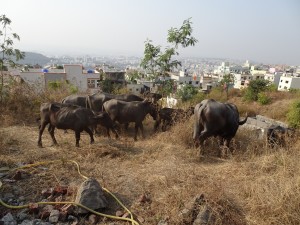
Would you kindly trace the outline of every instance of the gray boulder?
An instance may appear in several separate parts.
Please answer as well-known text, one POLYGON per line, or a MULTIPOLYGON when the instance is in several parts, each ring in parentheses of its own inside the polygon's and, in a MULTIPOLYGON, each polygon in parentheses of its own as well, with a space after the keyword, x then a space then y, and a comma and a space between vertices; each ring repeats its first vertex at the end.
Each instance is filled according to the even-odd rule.
MULTIPOLYGON (((79 188, 77 192, 77 194, 75 202, 83 205, 89 208, 94 210, 99 209, 106 208, 108 203, 104 195, 103 189, 102 188, 96 179, 92 178, 89 178, 89 179, 83 182, 79 188)), ((77 213, 87 213, 88 211, 80 207, 77 208, 77 213)))

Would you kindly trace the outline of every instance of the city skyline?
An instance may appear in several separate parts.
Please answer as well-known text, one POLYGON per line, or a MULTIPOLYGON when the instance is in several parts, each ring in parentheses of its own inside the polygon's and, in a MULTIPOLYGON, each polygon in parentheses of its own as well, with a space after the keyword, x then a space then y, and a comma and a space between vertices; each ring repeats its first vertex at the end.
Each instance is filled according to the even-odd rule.
POLYGON ((21 38, 20 42, 14 42, 14 46, 23 51, 37 52, 48 55, 117 55, 135 56, 142 57, 144 49, 144 42, 148 39, 152 40, 155 45, 159 45, 164 49, 167 45, 166 40, 168 30, 172 27, 179 28, 185 19, 191 18, 193 30, 193 35, 198 41, 195 47, 179 48, 180 57, 230 58, 244 60, 248 59, 265 63, 280 64, 300 65, 300 44, 298 40, 300 35, 300 2, 293 0, 240 1, 236 0, 222 1, 203 1, 189 0, 184 2, 167 0, 163 1, 141 1, 135 0, 121 1, 115 0, 94 2, 90 0, 82 1, 59 1, 55 0, 42 2, 35 0, 20 1, 12 0, 1 3, 2 10, 0 14, 4 14, 12 20, 11 27, 13 32, 17 33, 21 38))

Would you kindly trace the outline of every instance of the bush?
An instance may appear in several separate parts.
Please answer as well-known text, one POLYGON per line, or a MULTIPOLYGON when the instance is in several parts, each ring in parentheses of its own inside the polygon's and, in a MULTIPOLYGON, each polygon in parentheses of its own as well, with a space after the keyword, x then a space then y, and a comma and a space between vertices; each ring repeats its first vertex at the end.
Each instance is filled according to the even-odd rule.
POLYGON ((258 97, 257 101, 262 105, 265 105, 270 103, 271 102, 271 98, 264 92, 260 93, 258 93, 258 97))
POLYGON ((258 94, 267 90, 268 90, 268 86, 270 82, 266 80, 265 80, 257 79, 259 80, 254 80, 250 81, 248 88, 245 90, 244 99, 247 101, 257 101, 258 99, 258 94))
POLYGON ((290 126, 294 128, 300 128, 300 100, 297 100, 293 102, 287 114, 287 119, 290 126))
POLYGON ((188 84, 188 85, 183 86, 182 88, 177 91, 178 98, 179 96, 183 102, 185 102, 193 98, 193 96, 195 96, 198 92, 194 86, 188 84))

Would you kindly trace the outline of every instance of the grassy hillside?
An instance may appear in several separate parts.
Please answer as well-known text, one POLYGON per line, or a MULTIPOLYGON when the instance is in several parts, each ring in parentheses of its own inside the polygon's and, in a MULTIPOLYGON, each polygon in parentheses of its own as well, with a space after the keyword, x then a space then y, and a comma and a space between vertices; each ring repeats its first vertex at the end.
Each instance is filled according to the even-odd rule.
MULTIPOLYGON (((217 141, 213 138, 206 142, 206 148, 200 151, 192 146, 193 117, 185 123, 178 124, 165 132, 153 133, 153 121, 149 118, 145 121, 146 139, 138 137, 138 141, 134 142, 133 137, 134 127, 130 126, 128 133, 122 132, 120 140, 110 139, 103 135, 95 137, 96 143, 90 146, 87 134, 82 135, 81 148, 75 148, 75 137, 71 131, 66 134, 60 130, 56 131, 56 135, 59 146, 51 146, 51 140, 49 134, 45 130, 43 137, 44 148, 37 148, 38 127, 34 122, 35 115, 28 112, 35 111, 38 104, 32 103, 30 111, 23 109, 25 117, 20 117, 19 106, 17 102, 9 115, 9 108, 3 111, 1 117, 5 119, 0 129, 0 167, 7 166, 14 168, 21 164, 35 163, 42 161, 61 159, 69 159, 76 160, 80 165, 83 174, 89 177, 94 177, 105 187, 117 195, 120 200, 130 209, 142 224, 158 224, 160 220, 171 224, 183 224, 180 212, 197 196, 203 194, 204 198, 214 217, 213 224, 300 224, 300 170, 299 157, 300 141, 298 136, 288 142, 287 146, 272 149, 268 148, 263 140, 259 140, 249 131, 240 128, 232 144, 232 153, 226 158, 217 158, 217 141), (147 201, 141 201, 141 196, 146 196, 147 201)), ((53 164, 37 168, 32 168, 22 171, 25 177, 13 183, 4 182, 1 194, 12 193, 16 186, 20 187, 26 202, 42 201, 43 197, 41 193, 43 189, 63 185, 67 185, 75 190, 83 180, 78 174, 75 167, 71 165, 53 164)), ((237 104, 242 115, 247 112, 264 115, 284 121, 288 106, 297 96, 287 93, 275 93, 272 104, 264 106, 253 103, 244 103, 239 96, 231 96, 229 100, 237 104)), ((109 208, 104 212, 114 214, 121 209, 113 200, 109 198, 109 208)), ((98 224, 126 224, 126 223, 99 218, 98 224)), ((50 93, 46 95, 48 99, 61 99, 57 91, 55 96, 50 93)), ((10 210, 0 207, 0 217, 10 210)), ((35 96, 30 96, 37 102, 45 99, 35 96)), ((80 224, 86 224, 87 217, 81 217, 80 224)), ((66 200, 73 200, 74 194, 66 196, 66 200)))

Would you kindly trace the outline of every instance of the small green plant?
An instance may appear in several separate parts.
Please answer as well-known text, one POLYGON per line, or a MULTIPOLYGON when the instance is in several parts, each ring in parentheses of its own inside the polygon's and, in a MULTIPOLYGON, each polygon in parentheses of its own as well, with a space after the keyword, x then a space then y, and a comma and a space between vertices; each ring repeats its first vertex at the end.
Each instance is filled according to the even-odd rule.
POLYGON ((270 103, 271 102, 271 98, 264 92, 260 92, 262 93, 258 93, 257 97, 258 96, 257 102, 258 101, 261 105, 265 105, 270 103))
POLYGON ((177 96, 181 98, 183 102, 185 102, 193 98, 193 96, 197 94, 198 92, 194 86, 187 84, 177 91, 177 96))
POLYGON ((287 119, 290 126, 294 128, 300 128, 300 100, 295 100, 297 101, 294 101, 289 109, 288 113, 287 114, 287 119))
POLYGON ((269 81, 260 79, 256 79, 258 80, 254 80, 250 81, 248 88, 245 91, 244 96, 244 100, 249 101, 257 101, 258 99, 258 94, 267 90, 268 90, 269 81))

